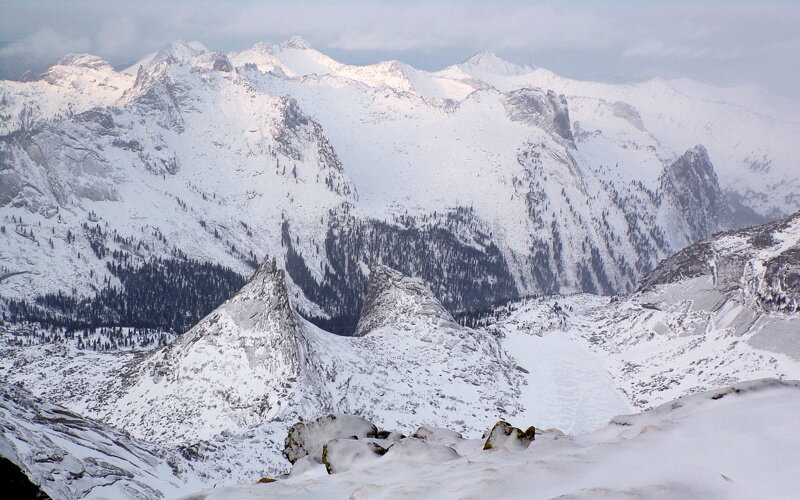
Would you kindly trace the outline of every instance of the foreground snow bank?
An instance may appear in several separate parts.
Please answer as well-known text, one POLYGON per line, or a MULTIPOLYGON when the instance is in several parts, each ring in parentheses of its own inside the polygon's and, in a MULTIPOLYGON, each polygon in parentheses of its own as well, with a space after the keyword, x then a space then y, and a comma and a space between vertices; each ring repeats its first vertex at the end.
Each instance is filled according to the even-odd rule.
POLYGON ((800 488, 800 477, 796 473, 796 464, 800 462, 800 431, 795 424, 795 416, 800 413, 800 382, 763 379, 679 399, 639 414, 617 417, 606 427, 591 434, 568 436, 554 432, 537 433, 536 440, 526 449, 483 450, 484 440, 458 440, 458 456, 447 461, 416 444, 407 446, 392 460, 388 452, 384 458, 363 462, 338 475, 298 474, 275 483, 221 488, 187 497, 196 500, 283 498, 508 498, 549 498, 567 495, 573 498, 792 498, 800 488))

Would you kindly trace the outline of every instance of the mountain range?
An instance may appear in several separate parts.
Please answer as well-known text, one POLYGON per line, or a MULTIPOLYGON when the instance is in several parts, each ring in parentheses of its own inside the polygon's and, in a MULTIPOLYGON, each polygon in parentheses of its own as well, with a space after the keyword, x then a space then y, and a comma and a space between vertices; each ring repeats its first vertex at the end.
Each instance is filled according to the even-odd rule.
POLYGON ((568 292, 619 293, 628 291, 663 258, 711 234, 785 216, 800 208, 796 161, 800 125, 771 108, 724 101, 705 98, 713 89, 658 79, 630 86, 571 81, 541 68, 516 65, 487 52, 435 73, 394 61, 359 67, 338 63, 297 37, 276 45, 258 44, 240 53, 213 53, 197 43, 176 42, 121 71, 92 55, 69 55, 38 77, 21 82, 0 81, 0 186, 3 298, 15 301, 13 320, 64 328, 103 326, 154 328, 182 333, 236 289, 233 283, 183 318, 164 318, 163 297, 136 297, 134 281, 144 268, 163 279, 166 267, 184 266, 186 291, 195 295, 213 295, 194 280, 198 266, 215 266, 215 280, 230 282, 227 273, 248 277, 266 255, 275 256, 288 273, 287 285, 299 311, 318 325, 345 335, 353 333, 367 287, 369 268, 380 263, 424 280, 453 315, 467 314, 518 297, 568 292))

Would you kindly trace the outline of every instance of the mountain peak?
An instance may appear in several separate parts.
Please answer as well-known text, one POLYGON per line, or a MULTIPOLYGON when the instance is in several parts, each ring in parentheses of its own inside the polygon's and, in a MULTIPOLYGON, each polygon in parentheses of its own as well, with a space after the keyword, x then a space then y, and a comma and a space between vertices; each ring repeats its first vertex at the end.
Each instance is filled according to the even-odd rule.
POLYGON ((308 50, 312 49, 311 44, 303 38, 299 36, 293 36, 281 42, 278 46, 278 48, 283 50, 290 49, 304 50, 308 50))
POLYGON ((694 241, 703 239, 718 231, 729 227, 731 218, 730 209, 725 201, 717 175, 706 150, 701 144, 688 150, 671 164, 665 166, 660 178, 662 192, 674 202, 680 213, 686 217, 687 228, 691 228, 694 241))
POLYGON ((492 52, 484 51, 474 55, 458 65, 468 73, 470 73, 469 69, 477 69, 486 72, 503 75, 519 75, 527 72, 533 68, 530 66, 520 66, 501 57, 492 52))
POLYGON ((435 297, 430 289, 420 279, 408 277, 384 265, 378 265, 371 268, 367 295, 365 299, 361 314, 354 336, 364 336, 377 329, 388 326, 395 326, 416 322, 421 319, 437 323, 455 323, 453 318, 435 297))
POLYGON ((226 372, 229 365, 243 364, 243 373, 249 373, 252 378, 264 376, 296 375, 300 367, 300 356, 297 343, 299 324, 290 304, 283 270, 279 269, 274 259, 266 259, 240 291, 221 305, 175 342, 166 348, 163 356, 153 356, 160 373, 169 365, 180 366, 181 370, 193 371, 185 364, 199 364, 197 373, 215 371, 226 372), (207 355, 213 352, 213 358, 207 355))
POLYGON ((94 69, 111 68, 111 65, 105 60, 100 57, 91 54, 81 53, 71 53, 61 58, 55 65, 62 66, 84 67, 94 69))
POLYGON ((131 367, 134 372, 119 396, 142 402, 140 404, 119 406, 112 410, 134 433, 155 440, 173 439, 178 440, 207 439, 227 428, 232 422, 249 423, 276 418, 284 409, 287 387, 300 376, 308 356, 303 349, 305 332, 290 305, 284 274, 273 259, 267 259, 240 290, 177 340, 131 367), (175 431, 169 436, 163 435, 164 425, 175 431), (185 412, 176 414, 175 408, 186 408, 185 412))

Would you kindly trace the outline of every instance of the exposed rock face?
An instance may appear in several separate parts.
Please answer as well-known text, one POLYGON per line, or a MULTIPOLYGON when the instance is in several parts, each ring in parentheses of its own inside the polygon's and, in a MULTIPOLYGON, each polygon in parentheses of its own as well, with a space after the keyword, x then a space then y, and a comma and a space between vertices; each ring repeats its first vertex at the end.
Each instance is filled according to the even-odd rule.
POLYGON ((720 230, 730 228, 731 216, 730 209, 720 188, 716 173, 705 148, 699 145, 687 151, 673 163, 665 168, 660 177, 662 194, 672 201, 682 216, 691 241, 703 239, 720 230))
POLYGON ((214 61, 212 68, 216 71, 225 72, 229 72, 233 71, 233 67, 229 59, 224 55, 219 55, 214 61))
POLYGON ((435 324, 447 323, 455 324, 453 317, 448 313, 421 280, 408 277, 383 265, 378 265, 371 270, 368 291, 354 336, 363 336, 378 328, 386 326, 401 326, 405 323, 410 322, 426 321, 435 324))
POLYGON ((566 97, 557 95, 552 90, 544 91, 540 89, 523 89, 509 93, 507 108, 509 116, 512 120, 524 122, 544 129, 571 143, 574 143, 566 97))

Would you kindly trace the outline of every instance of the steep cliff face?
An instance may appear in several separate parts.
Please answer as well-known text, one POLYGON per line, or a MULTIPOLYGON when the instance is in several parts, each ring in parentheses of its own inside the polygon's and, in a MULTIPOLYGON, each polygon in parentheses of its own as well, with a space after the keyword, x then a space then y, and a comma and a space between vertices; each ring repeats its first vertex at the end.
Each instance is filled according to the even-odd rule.
POLYGON ((717 175, 704 146, 697 146, 687 151, 663 170, 660 179, 662 196, 674 205, 680 218, 680 225, 686 229, 690 241, 696 241, 707 237, 721 230, 728 229, 731 224, 731 210, 720 187, 717 175))

